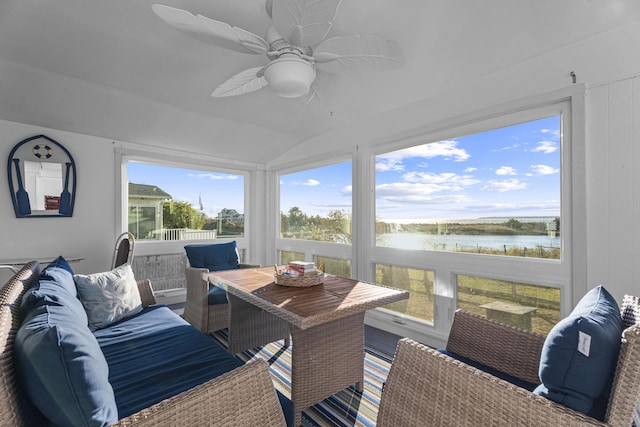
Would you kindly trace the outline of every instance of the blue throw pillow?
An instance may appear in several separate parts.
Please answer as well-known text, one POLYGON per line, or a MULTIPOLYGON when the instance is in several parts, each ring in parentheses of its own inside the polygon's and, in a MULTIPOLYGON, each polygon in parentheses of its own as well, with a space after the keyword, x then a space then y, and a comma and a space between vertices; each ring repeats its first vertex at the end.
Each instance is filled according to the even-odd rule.
POLYGON ((191 245, 184 246, 190 266, 198 268, 206 268, 210 271, 216 271, 234 269, 239 269, 239 259, 235 241, 221 244, 191 245))
POLYGON ((63 269, 67 271, 72 275, 74 274, 73 270, 69 264, 63 256, 59 256, 51 262, 43 271, 43 272, 49 268, 54 267, 62 268, 63 269))
POLYGON ((622 331, 622 322, 619 308, 615 300, 603 286, 598 286, 587 293, 576 306, 571 314, 556 324, 545 339, 541 355, 539 373, 542 383, 533 392, 551 400, 603 421, 604 415, 602 405, 594 405, 594 401, 609 393, 619 353, 622 331))
POLYGON ((103 354, 94 335, 88 330, 86 312, 77 310, 76 303, 81 305, 77 299, 62 292, 58 296, 44 295, 26 316, 16 336, 14 351, 16 372, 24 389, 37 408, 50 420, 52 425, 67 426, 106 426, 118 421, 118 412, 112 387, 108 381, 109 369, 103 354))
POLYGON ((23 295, 21 306, 22 313, 25 315, 45 299, 49 301, 56 301, 60 300, 60 304, 64 302, 69 304, 73 309, 78 308, 85 312, 79 300, 77 300, 77 292, 74 280, 67 263, 62 257, 58 257, 42 271, 38 278, 38 282, 23 295))

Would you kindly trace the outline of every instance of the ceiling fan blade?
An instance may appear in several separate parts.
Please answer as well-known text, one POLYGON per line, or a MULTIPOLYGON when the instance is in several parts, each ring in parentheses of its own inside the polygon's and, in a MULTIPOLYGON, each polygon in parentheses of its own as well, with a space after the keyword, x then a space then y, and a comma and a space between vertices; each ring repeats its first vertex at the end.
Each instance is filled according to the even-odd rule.
POLYGON ((199 15, 194 15, 187 11, 159 4, 154 4, 151 9, 163 20, 174 28, 187 34, 196 39, 228 49, 244 53, 261 54, 266 53, 269 47, 268 43, 262 38, 248 31, 199 15))
POLYGON ((266 0, 265 8, 267 13, 270 18, 272 18, 272 6, 273 0, 266 0))
POLYGON ((331 73, 341 73, 353 71, 384 71, 401 67, 404 62, 402 50, 397 43, 377 35, 356 35, 352 36, 343 36, 330 38, 319 44, 313 53, 316 65, 319 70, 331 73))
POLYGON ((332 26, 342 0, 270 0, 272 3, 272 19, 274 27, 283 38, 293 45, 302 47, 307 46, 313 47, 322 41, 327 35, 332 26))
POLYGON ((268 83, 263 76, 264 67, 255 67, 241 72, 235 75, 216 88, 212 94, 213 97, 227 97, 240 95, 256 91, 268 85, 268 83))
POLYGON ((305 105, 307 105, 312 106, 317 108, 321 108, 322 106, 321 98, 318 89, 313 85, 311 85, 309 90, 307 94, 303 97, 305 105))

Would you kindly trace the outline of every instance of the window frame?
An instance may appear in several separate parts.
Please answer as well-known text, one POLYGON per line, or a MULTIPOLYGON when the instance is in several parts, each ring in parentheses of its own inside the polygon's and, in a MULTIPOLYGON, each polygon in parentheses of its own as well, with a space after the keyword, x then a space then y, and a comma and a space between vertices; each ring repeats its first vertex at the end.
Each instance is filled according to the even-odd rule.
MULTIPOLYGON (((296 239, 281 238, 281 224, 280 183, 282 176, 298 172, 330 166, 342 163, 352 162, 352 175, 351 184, 353 187, 353 158, 343 154, 328 160, 325 156, 321 159, 300 165, 291 166, 274 172, 274 200, 276 200, 276 213, 274 221, 274 244, 274 255, 276 262, 279 262, 279 251, 301 252, 305 254, 305 261, 315 261, 315 256, 323 256, 351 261, 351 276, 354 277, 354 265, 353 256, 355 244, 353 240, 351 244, 346 244, 296 239)), ((351 208, 352 222, 352 235, 355 220, 354 215, 353 195, 351 208)))
POLYGON ((189 156, 185 157, 184 153, 151 153, 143 151, 123 148, 116 148, 115 157, 116 176, 115 189, 115 216, 116 220, 115 229, 117 235, 127 230, 128 206, 128 194, 127 165, 129 161, 136 161, 154 165, 213 172, 218 173, 229 173, 243 176, 244 182, 244 236, 240 237, 236 236, 229 238, 218 238, 214 240, 182 240, 172 241, 140 240, 136 241, 136 255, 151 255, 175 253, 182 253, 186 244, 222 243, 236 239, 238 248, 244 252, 244 261, 251 260, 256 256, 255 243, 253 235, 254 199, 257 166, 246 163, 226 161, 223 163, 219 160, 202 156, 196 159, 189 156), (229 167, 234 165, 238 168, 229 167))
POLYGON ((378 144, 367 151, 356 152, 362 173, 358 182, 354 182, 354 194, 361 199, 369 212, 353 213, 354 218, 364 218, 365 224, 358 228, 360 232, 354 239, 354 245, 366 248, 358 259, 359 277, 369 281, 375 278, 375 264, 380 263, 434 271, 434 325, 401 316, 384 308, 368 311, 366 318, 367 324, 435 346, 445 345, 457 303, 457 275, 481 276, 493 279, 545 285, 559 288, 561 296, 561 316, 568 314, 578 298, 586 292, 586 221, 584 215, 586 206, 585 171, 585 125, 584 86, 577 85, 568 89, 504 104, 462 117, 454 118, 431 128, 407 133, 403 136, 378 144), (418 145, 454 138, 553 115, 561 114, 561 184, 562 252, 560 260, 432 251, 412 251, 375 246, 375 159, 377 155, 418 145))

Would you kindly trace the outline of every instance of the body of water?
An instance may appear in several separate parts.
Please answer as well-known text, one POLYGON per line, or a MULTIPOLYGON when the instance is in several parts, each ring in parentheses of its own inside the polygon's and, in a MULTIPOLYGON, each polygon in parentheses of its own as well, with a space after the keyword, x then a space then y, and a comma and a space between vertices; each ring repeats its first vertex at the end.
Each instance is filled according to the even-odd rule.
POLYGON ((451 234, 441 235, 418 233, 390 233, 377 236, 377 246, 396 248, 419 250, 437 250, 454 251, 458 248, 465 249, 476 247, 499 249, 518 247, 534 248, 538 246, 560 248, 560 236, 552 238, 547 236, 529 235, 459 235, 451 234))

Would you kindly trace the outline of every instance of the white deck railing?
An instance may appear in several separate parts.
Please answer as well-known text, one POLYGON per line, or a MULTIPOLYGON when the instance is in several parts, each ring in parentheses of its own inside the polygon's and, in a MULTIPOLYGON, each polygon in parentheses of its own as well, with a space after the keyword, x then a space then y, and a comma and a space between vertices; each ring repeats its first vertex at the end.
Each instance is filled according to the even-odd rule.
POLYGON ((202 240, 217 239, 217 230, 201 230, 182 228, 178 229, 167 229, 155 230, 153 233, 153 238, 157 240, 202 240))

